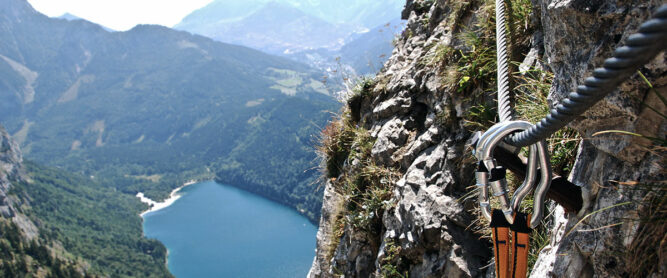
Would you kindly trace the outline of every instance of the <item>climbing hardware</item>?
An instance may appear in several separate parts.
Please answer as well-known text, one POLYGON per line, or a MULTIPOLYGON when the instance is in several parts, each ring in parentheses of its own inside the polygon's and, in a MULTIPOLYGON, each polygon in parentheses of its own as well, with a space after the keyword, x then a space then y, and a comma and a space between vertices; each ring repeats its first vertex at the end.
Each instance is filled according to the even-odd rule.
POLYGON ((543 216, 542 210, 546 194, 551 182, 551 167, 544 139, 529 147, 527 174, 525 180, 510 200, 506 180, 506 169, 498 164, 492 156, 496 147, 511 133, 524 130, 532 125, 525 121, 504 121, 493 126, 479 137, 475 151, 475 155, 479 160, 476 178, 479 189, 479 202, 482 215, 489 220, 492 231, 497 277, 525 277, 527 269, 527 257, 529 249, 529 236, 531 232, 540 222, 543 216), (521 201, 531 192, 534 191, 534 211, 532 215, 523 213, 519 211, 521 201), (491 209, 489 187, 494 197, 498 199, 501 209, 491 209), (539 183, 536 184, 538 168, 540 172, 539 183))
POLYGON ((616 49, 612 58, 605 60, 603 67, 595 69, 592 76, 585 79, 584 84, 577 87, 576 92, 571 93, 544 118, 534 125, 528 122, 514 120, 510 101, 509 68, 505 14, 505 0, 496 0, 496 28, 498 80, 498 111, 500 121, 480 136, 473 151, 479 162, 476 174, 476 182, 479 192, 478 200, 482 215, 490 222, 493 238, 496 277, 527 277, 527 260, 530 243, 530 232, 539 225, 543 217, 544 202, 552 180, 551 166, 545 139, 591 107, 631 76, 642 66, 650 61, 667 47, 667 4, 661 5, 651 19, 642 24, 636 33, 629 36, 625 46, 616 49), (514 196, 510 198, 506 180, 506 169, 498 163, 493 156, 495 148, 503 143, 518 147, 528 147, 528 162, 525 179, 520 187, 515 190, 514 196), (528 214, 520 211, 520 203, 533 190, 533 214, 528 214), (491 209, 490 192, 498 201, 501 209, 491 209))

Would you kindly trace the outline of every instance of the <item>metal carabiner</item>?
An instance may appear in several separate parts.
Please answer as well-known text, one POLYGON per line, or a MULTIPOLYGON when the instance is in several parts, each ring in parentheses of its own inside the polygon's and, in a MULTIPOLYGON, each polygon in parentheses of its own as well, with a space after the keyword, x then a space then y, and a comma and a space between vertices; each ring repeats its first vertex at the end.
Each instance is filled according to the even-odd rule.
MULTIPOLYGON (((505 177, 505 169, 497 166, 495 159, 491 156, 496 146, 508 135, 516 131, 523 130, 530 128, 532 124, 526 121, 506 121, 497 124, 490 128, 479 140, 477 157, 480 159, 484 167, 491 173, 491 177, 487 180, 487 184, 490 186, 494 196, 499 198, 505 219, 511 224, 514 220, 514 211, 512 207, 508 196, 507 185, 505 177)), ((484 216, 490 218, 490 206, 483 206, 481 202, 482 197, 486 197, 488 203, 488 191, 486 196, 482 196, 480 191, 480 205, 484 216)), ((528 169, 534 173, 534 170, 528 169)), ((533 184, 531 182, 527 184, 533 184)))
POLYGON ((483 151, 483 147, 490 136, 493 133, 504 126, 508 122, 503 122, 493 126, 479 137, 476 147, 473 149, 474 155, 479 159, 478 169, 475 174, 476 180, 476 185, 479 191, 478 201, 482 215, 488 220, 491 221, 491 212, 489 198, 489 191, 487 186, 489 177, 490 170, 484 165, 481 155, 483 151))
POLYGON ((516 190, 511 202, 511 206, 514 211, 517 211, 522 201, 530 192, 534 183, 537 166, 539 163, 540 175, 540 182, 535 188, 533 204, 533 213, 530 222, 531 229, 538 226, 543 216, 543 206, 545 198, 551 183, 552 177, 551 166, 548 151, 546 147, 546 142, 543 140, 531 145, 531 154, 529 158, 528 171, 524 183, 516 190), (529 187, 527 182, 532 171, 532 181, 529 187), (533 153, 533 146, 537 151, 533 153), (530 161, 533 158, 532 167, 530 161))
POLYGON ((481 135, 476 146, 473 150, 474 154, 477 159, 481 161, 482 159, 481 155, 483 146, 485 145, 489 138, 491 134, 492 134, 496 131, 501 128, 506 124, 509 122, 502 122, 494 125, 481 135))
MULTIPOLYGON (((552 179, 551 167, 548 153, 545 141, 543 140, 535 144, 530 146, 527 173, 523 183, 516 191, 508 206, 506 183, 504 176, 500 179, 491 177, 491 187, 494 192, 494 196, 501 197, 500 201, 503 208, 503 213, 506 219, 509 223, 513 223, 513 212, 518 210, 521 202, 530 192, 534 186, 536 178, 538 163, 541 176, 539 184, 535 187, 534 200, 534 212, 532 215, 530 224, 533 229, 539 224, 543 216, 543 212, 542 208, 552 179)), ((489 173, 498 168, 495 161, 491 156, 495 147, 501 142, 503 138, 513 132, 528 128, 530 123, 522 121, 511 121, 499 123, 493 126, 479 138, 475 151, 475 155, 480 161, 479 168, 476 174, 477 184, 480 190, 479 201, 482 213, 486 219, 491 219, 489 197, 489 191, 487 187, 489 184, 489 173)))
POLYGON ((511 202, 511 206, 514 211, 518 211, 521 203, 526 196, 534 189, 537 173, 538 153, 540 156, 544 156, 543 148, 544 146, 541 141, 537 143, 530 146, 528 157, 527 169, 525 178, 522 184, 515 191, 512 197, 511 202))
POLYGON ((489 192, 487 187, 488 179, 488 174, 489 176, 488 170, 484 167, 481 161, 478 165, 478 169, 475 174, 476 180, 476 186, 478 187, 479 193, 478 197, 478 201, 482 215, 488 220, 490 221, 491 217, 491 213, 489 199, 489 192))
POLYGON ((536 188, 534 193, 533 208, 533 213, 530 222, 531 229, 538 226, 543 217, 543 208, 547 193, 550 187, 553 176, 551 166, 548 150, 547 149, 545 140, 542 140, 537 143, 538 149, 538 156, 540 168, 541 177, 540 178, 540 182, 536 188))

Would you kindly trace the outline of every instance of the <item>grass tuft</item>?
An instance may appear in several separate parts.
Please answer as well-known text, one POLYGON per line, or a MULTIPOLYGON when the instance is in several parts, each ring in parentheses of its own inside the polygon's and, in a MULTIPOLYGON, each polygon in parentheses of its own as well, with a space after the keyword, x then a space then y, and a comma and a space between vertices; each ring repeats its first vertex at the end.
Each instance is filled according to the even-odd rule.
POLYGON ((347 99, 348 106, 325 127, 321 133, 317 152, 322 161, 321 166, 323 177, 331 182, 335 190, 345 198, 343 206, 336 215, 329 220, 333 223, 332 240, 328 246, 327 255, 331 259, 334 255, 335 251, 346 231, 361 232, 365 233, 370 239, 379 241, 382 228, 381 218, 385 210, 394 206, 392 199, 394 186, 400 175, 396 170, 376 165, 371 158, 371 153, 375 140, 368 130, 358 125, 359 119, 354 119, 359 112, 353 112, 354 103, 361 102, 366 98, 372 96, 372 90, 377 84, 372 78, 365 78, 355 86, 347 99))
POLYGON ((401 247, 397 245, 395 241, 387 241, 384 249, 385 253, 385 257, 380 261, 380 266, 382 277, 387 278, 408 278, 409 276, 407 271, 401 272, 400 267, 402 262, 402 258, 400 257, 401 247))
POLYGON ((651 189, 642 202, 645 207, 639 215, 639 223, 635 237, 625 255, 626 263, 626 267, 630 277, 647 277, 652 273, 659 273, 661 264, 665 260, 664 255, 667 254, 667 193, 666 180, 647 186, 651 189))
POLYGON ((350 118, 351 122, 355 123, 359 123, 361 119, 361 110, 362 104, 364 100, 373 96, 373 89, 378 83, 374 78, 370 77, 362 77, 356 84, 351 91, 351 93, 346 100, 347 106, 350 112, 350 118))
POLYGON ((354 127, 352 127, 350 122, 343 117, 329 121, 329 124, 324 128, 320 134, 319 144, 316 148, 316 152, 323 162, 321 167, 324 178, 337 178, 341 174, 344 163, 349 154, 350 147, 354 139, 354 127))
MULTIPOLYGON (((541 69, 533 68, 524 72, 515 74, 514 78, 517 84, 515 88, 516 94, 516 105, 517 117, 524 120, 535 123, 549 113, 549 106, 547 98, 554 77, 553 73, 541 69)), ((576 152, 581 138, 575 130, 566 127, 559 130, 546 139, 551 157, 551 161, 552 167, 555 173, 562 176, 567 176, 571 170, 576 157, 576 152)))

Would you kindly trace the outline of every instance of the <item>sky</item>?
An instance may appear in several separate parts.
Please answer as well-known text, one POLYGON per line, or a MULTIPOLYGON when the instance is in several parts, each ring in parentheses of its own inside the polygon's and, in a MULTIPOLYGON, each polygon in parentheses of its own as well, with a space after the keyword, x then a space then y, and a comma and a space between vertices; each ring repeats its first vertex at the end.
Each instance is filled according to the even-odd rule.
POLYGON ((138 24, 157 24, 171 27, 180 22, 183 17, 213 1, 214 0, 27 0, 38 11, 51 17, 61 16, 65 13, 69 13, 112 29, 118 31, 123 31, 128 30, 138 24))

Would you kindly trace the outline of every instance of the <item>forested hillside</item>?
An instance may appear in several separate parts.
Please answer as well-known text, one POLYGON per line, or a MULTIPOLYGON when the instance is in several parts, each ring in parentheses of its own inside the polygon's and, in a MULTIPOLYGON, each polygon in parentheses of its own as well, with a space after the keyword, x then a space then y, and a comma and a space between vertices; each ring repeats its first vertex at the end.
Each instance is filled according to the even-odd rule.
POLYGON ((137 199, 100 185, 85 177, 23 161, 22 154, 17 144, 0 125, 0 277, 170 277, 165 265, 167 249, 157 241, 144 238, 138 213, 145 208, 137 199))
POLYGON ((82 174, 101 184, 132 196, 141 190, 154 199, 164 198, 171 190, 189 179, 213 179, 243 187, 299 209, 314 219, 319 212, 320 195, 311 184, 317 171, 307 171, 316 165, 312 148, 315 134, 338 105, 328 94, 317 73, 304 65, 247 48, 220 43, 207 38, 158 26, 142 25, 126 32, 109 32, 97 25, 81 20, 52 19, 36 12, 24 0, 9 0, 0 7, 0 89, 0 120, 23 148, 26 157, 37 162, 82 174))
POLYGON ((146 207, 132 196, 118 193, 93 181, 86 177, 28 162, 25 165, 28 180, 14 184, 14 194, 27 198, 27 203, 22 209, 28 217, 39 223, 40 237, 47 242, 55 242, 74 256, 89 265, 87 273, 98 276, 125 277, 171 277, 166 267, 167 250, 158 240, 143 238, 141 219, 137 214, 146 207))

